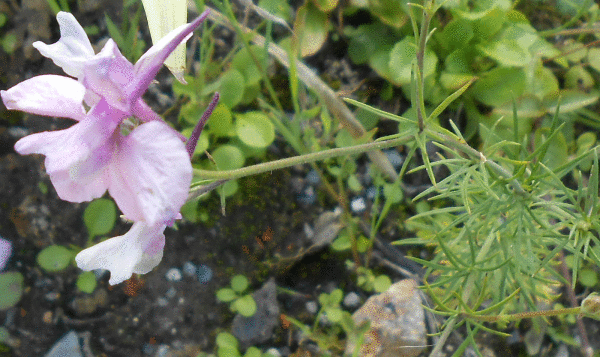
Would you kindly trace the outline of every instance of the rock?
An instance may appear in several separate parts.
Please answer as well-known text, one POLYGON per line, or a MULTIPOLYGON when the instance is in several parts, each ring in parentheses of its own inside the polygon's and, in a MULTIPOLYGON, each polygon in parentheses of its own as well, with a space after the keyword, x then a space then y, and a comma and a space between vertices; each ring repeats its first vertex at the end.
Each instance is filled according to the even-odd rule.
POLYGON ((354 292, 350 292, 345 297, 344 296, 343 303, 345 307, 352 308, 357 307, 360 303, 360 298, 358 294, 354 292))
MULTIPOLYGON (((363 357, 413 357, 419 355, 426 347, 427 342, 423 309, 421 303, 421 299, 418 294, 417 283, 411 279, 405 279, 394 284, 385 292, 377 295, 371 296, 360 309, 353 314, 353 320, 359 326, 370 320, 370 327, 364 337, 364 341, 359 355, 363 357)), ((349 340, 346 345, 345 355, 352 355, 355 347, 355 341, 349 340)))
POLYGON ((70 331, 57 342, 52 348, 44 357, 83 357, 80 344, 79 339, 75 331, 70 331))
POLYGON ((257 291, 252 294, 257 306, 256 312, 253 316, 247 317, 237 314, 234 318, 232 325, 232 333, 239 341, 242 348, 266 342, 272 337, 272 331, 279 323, 279 309, 276 298, 276 284, 272 277, 257 291))

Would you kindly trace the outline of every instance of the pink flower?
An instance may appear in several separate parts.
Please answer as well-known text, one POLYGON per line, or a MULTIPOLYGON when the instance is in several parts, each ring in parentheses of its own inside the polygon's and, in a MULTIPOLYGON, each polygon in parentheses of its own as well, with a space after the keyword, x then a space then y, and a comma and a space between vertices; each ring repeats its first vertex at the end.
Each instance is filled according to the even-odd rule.
POLYGON ((44 56, 50 58, 68 74, 78 79, 54 75, 45 75, 34 77, 0 93, 7 108, 43 115, 76 119, 76 124, 65 130, 37 133, 24 137, 15 144, 15 150, 21 154, 44 154, 47 172, 60 198, 73 202, 88 201, 101 196, 108 190, 126 217, 135 222, 127 234, 109 239, 79 253, 76 258, 77 264, 84 270, 103 268, 111 271, 110 284, 116 284, 127 279, 134 273, 147 273, 161 261, 164 242, 164 228, 180 217, 179 210, 186 201, 192 176, 190 159, 181 135, 164 122, 141 98, 169 54, 181 43, 185 41, 207 16, 206 12, 189 24, 177 28, 152 47, 133 65, 122 56, 113 40, 109 40, 99 53, 95 54, 83 29, 71 14, 61 12, 57 15, 62 39, 50 46, 37 41, 34 45, 44 56), (91 108, 87 112, 82 102, 91 108))
POLYGON ((95 54, 82 28, 71 14, 62 12, 57 15, 62 38, 52 46, 37 42, 33 45, 78 80, 54 75, 43 75, 29 79, 0 94, 7 108, 38 114, 71 118, 79 122, 65 130, 32 134, 15 143, 15 150, 21 154, 44 154, 46 169, 60 198, 73 202, 87 201, 102 196, 107 189, 128 219, 135 221, 143 220, 152 225, 159 222, 172 221, 187 197, 192 171, 188 155, 180 135, 166 124, 141 98, 170 52, 191 34, 207 16, 207 11, 191 23, 177 28, 151 48, 133 65, 123 57, 113 41, 109 40, 99 54, 95 54), (127 134, 122 133, 127 120, 132 117, 141 124, 127 134), (87 113, 83 104, 84 99, 91 108, 87 113))

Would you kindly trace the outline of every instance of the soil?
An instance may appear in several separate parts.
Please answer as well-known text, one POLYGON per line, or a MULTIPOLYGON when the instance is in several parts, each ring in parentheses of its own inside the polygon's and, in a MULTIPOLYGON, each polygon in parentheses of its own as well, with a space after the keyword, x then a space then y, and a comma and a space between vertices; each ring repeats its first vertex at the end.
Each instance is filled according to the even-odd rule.
MULTIPOLYGON (((43 156, 20 156, 14 152, 13 143, 28 133, 66 128, 72 121, 7 111, 0 105, 0 235, 13 242, 13 255, 6 269, 24 274, 26 290, 20 302, 13 308, 0 312, 0 320, 12 336, 8 350, 0 351, 0 356, 43 356, 68 331, 75 330, 84 339, 85 356, 196 356, 201 352, 214 352, 217 333, 230 330, 234 314, 216 299, 216 291, 228 285, 233 274, 242 274, 251 279, 251 290, 256 290, 272 276, 280 287, 289 292, 277 294, 282 313, 301 318, 309 315, 304 308, 307 302, 316 301, 320 293, 338 287, 359 293, 363 302, 367 296, 357 288, 343 263, 346 258, 322 248, 306 254, 306 225, 312 225, 320 214, 335 207, 323 192, 317 192, 316 203, 306 204, 297 198, 310 167, 301 167, 251 177, 240 181, 240 192, 229 201, 222 216, 219 198, 215 195, 203 203, 209 215, 208 224, 179 222, 175 229, 167 229, 163 261, 151 272, 111 288, 106 274, 100 277, 98 286, 92 295, 77 291, 75 283, 80 271, 73 265, 58 273, 47 273, 36 264, 36 256, 43 248, 53 244, 83 247, 89 238, 81 217, 87 204, 75 204, 59 200, 44 169, 43 156), (209 267, 213 273, 212 280, 202 283, 194 276, 183 275, 179 281, 167 278, 173 268, 182 270, 186 262, 209 267)), ((0 36, 14 34, 18 45, 9 53, 0 49, 0 89, 6 89, 34 75, 62 72, 51 61, 41 57, 31 46, 34 41, 55 42, 59 36, 57 24, 45 0, 7 0, 0 3, 0 11, 10 18, 0 31, 0 36)), ((72 12, 81 23, 98 26, 99 34, 92 37, 92 43, 100 44, 107 35, 104 13, 117 20, 122 14, 122 0, 86 0, 73 4, 72 12)), ((263 348, 276 347, 282 355, 306 356, 319 355, 309 344, 300 346, 299 337, 283 319, 269 341, 259 346, 263 348)), ((518 341, 511 345, 495 337, 486 336, 482 347, 494 356, 510 356, 523 351, 523 344, 518 341)), ((312 61, 326 77, 339 75, 348 66, 322 50, 312 61)), ((401 232, 388 222, 383 238, 389 241, 399 239, 401 232)), ((130 226, 121 221, 108 236, 124 235, 130 226)), ((274 145, 270 158, 284 157, 287 149, 274 145)), ((158 76, 159 82, 168 82, 169 73, 165 69, 158 76)), ((405 277, 392 270, 386 272, 394 281, 405 277)), ((157 102, 152 94, 147 94, 146 100, 152 105, 157 102)), ((347 90, 361 82, 350 78, 347 90)), ((150 44, 149 36, 144 26, 142 37, 150 44)), ((460 338, 453 338, 449 344, 461 344, 460 338)), ((387 107, 397 107, 398 103, 387 103, 387 107)), ((590 334, 599 330, 591 325, 590 334)), ((161 92, 158 85, 151 93, 161 92)), ((167 108, 155 108, 160 114, 167 108)), ((357 68, 363 74, 366 68, 357 68)))

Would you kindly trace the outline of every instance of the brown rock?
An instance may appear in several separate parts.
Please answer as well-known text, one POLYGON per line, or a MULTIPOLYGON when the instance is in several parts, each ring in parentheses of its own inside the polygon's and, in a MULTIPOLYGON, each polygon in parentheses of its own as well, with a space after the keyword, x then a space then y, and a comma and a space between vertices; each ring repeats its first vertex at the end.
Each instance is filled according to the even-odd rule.
MULTIPOLYGON (((426 347, 426 336, 424 314, 417 288, 417 283, 411 279, 406 279, 392 285, 386 292, 370 297, 361 308, 352 315, 357 327, 369 321, 371 326, 364 336, 364 342, 361 347, 360 357, 413 357, 419 355, 426 347)), ((356 341, 348 341, 345 353, 350 356, 354 351, 356 341)))

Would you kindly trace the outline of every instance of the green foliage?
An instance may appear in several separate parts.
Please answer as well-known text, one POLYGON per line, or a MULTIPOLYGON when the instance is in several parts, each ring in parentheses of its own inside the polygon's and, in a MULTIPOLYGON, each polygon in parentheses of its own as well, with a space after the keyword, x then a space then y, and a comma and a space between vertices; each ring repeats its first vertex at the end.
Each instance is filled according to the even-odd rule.
POLYGON ((122 21, 119 28, 105 13, 105 20, 110 36, 117 44, 122 53, 130 62, 135 63, 145 51, 146 45, 144 41, 138 37, 139 35, 139 23, 142 12, 142 7, 140 3, 124 2, 123 7, 123 13, 127 15, 122 16, 122 21))
MULTIPOLYGON (((371 269, 364 267, 356 267, 357 279, 357 285, 362 289, 368 292, 372 292, 379 293, 385 292, 391 286, 392 282, 388 276, 384 274, 376 275, 371 269)), ((353 263, 347 260, 346 264, 353 267, 353 263)))
POLYGON ((77 288, 81 291, 90 294, 94 291, 97 285, 97 281, 94 273, 90 271, 86 272, 84 272, 79 275, 77 280, 76 283, 77 288))
POLYGON ((350 313, 342 309, 340 305, 343 297, 343 291, 340 289, 336 289, 329 293, 321 293, 319 296, 320 309, 317 314, 311 327, 287 315, 286 319, 301 330, 307 337, 316 342, 323 351, 337 351, 341 354, 345 350, 345 345, 341 335, 344 334, 346 339, 358 346, 362 343, 364 334, 368 330, 369 325, 356 326, 350 313), (321 327, 319 324, 323 315, 325 316, 330 323, 328 327, 321 327))
POLYGON ((36 261, 38 265, 48 272, 58 272, 64 270, 70 263, 74 256, 74 253, 66 247, 59 245, 52 245, 45 248, 38 253, 36 261))
POLYGON ((0 273, 0 291, 3 291, 0 295, 0 310, 4 310, 8 308, 16 305, 20 300, 23 293, 24 285, 24 279, 22 274, 18 272, 6 272, 4 273, 0 273))
POLYGON ((243 355, 241 353, 239 350, 239 343, 237 339, 231 334, 227 332, 221 332, 216 336, 217 352, 217 357, 272 357, 272 355, 268 353, 262 353, 262 351, 256 347, 253 346, 249 347, 243 355))
POLYGON ((99 198, 89 203, 84 212, 83 219, 88 231, 90 239, 97 236, 101 236, 109 233, 113 229, 116 222, 117 214, 116 207, 113 201, 109 199, 99 198))
POLYGON ((242 275, 235 275, 231 280, 230 287, 219 289, 216 293, 217 299, 222 302, 230 303, 230 308, 232 312, 238 312, 243 316, 250 317, 256 312, 257 306, 251 294, 244 294, 249 285, 248 279, 242 275))

